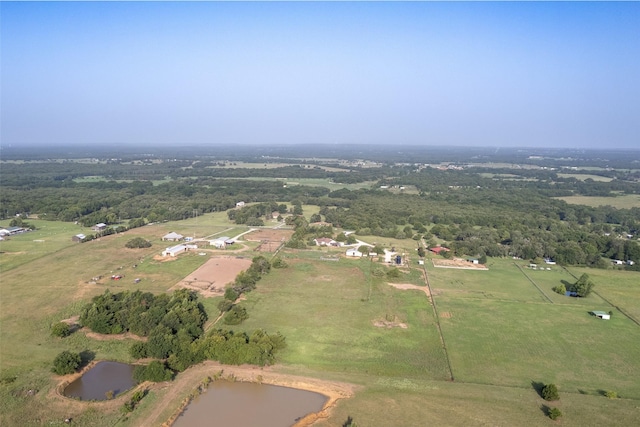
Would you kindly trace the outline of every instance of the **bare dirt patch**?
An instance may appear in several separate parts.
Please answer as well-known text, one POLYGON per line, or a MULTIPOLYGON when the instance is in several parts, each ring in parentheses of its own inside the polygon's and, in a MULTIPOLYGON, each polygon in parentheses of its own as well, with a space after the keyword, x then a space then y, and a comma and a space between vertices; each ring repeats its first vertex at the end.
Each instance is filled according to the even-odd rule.
POLYGON ((374 326, 384 328, 390 329, 392 328, 399 327, 403 329, 407 329, 408 325, 402 322, 400 322, 396 319, 392 320, 394 321, 384 320, 377 320, 373 322, 374 326))
POLYGON ((449 312, 442 312, 438 315, 440 315, 440 317, 445 318, 451 318, 452 316, 453 315, 449 312))
POLYGON ((458 258, 452 259, 432 259, 433 267, 446 268, 468 269, 477 270, 488 270, 487 266, 480 264, 474 264, 464 259, 458 258))
POLYGON ((283 229, 259 229, 247 234, 244 236, 245 240, 250 241, 255 241, 262 242, 266 241, 271 242, 282 242, 290 239, 293 233, 293 230, 283 229))
POLYGON ((213 257, 203 265, 169 289, 170 291, 184 288, 194 290, 198 292, 204 297, 211 297, 223 295, 227 284, 233 282, 238 273, 247 269, 251 264, 251 259, 247 258, 231 256, 222 256, 220 257, 213 257))
POLYGON ((406 290, 411 289, 415 289, 423 292, 429 297, 431 296, 430 291, 428 286, 419 286, 411 284, 410 284, 389 283, 387 284, 398 289, 406 290))
POLYGON ((117 341, 128 340, 128 339, 145 342, 147 341, 147 337, 143 337, 133 334, 129 332, 118 334, 102 334, 94 332, 87 328, 83 328, 79 330, 85 333, 86 337, 99 341, 117 341))

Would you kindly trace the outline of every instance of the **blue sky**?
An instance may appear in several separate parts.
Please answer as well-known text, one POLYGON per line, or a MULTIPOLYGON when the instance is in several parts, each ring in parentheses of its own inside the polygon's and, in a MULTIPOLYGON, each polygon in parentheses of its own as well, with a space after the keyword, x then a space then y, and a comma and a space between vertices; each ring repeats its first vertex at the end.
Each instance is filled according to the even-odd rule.
POLYGON ((399 2, 215 2, 19 3, 1 2, 0 6, 1 42, 1 145, 64 144, 362 144, 611 148, 640 148, 640 3, 632 2, 507 2, 503 3, 399 2))

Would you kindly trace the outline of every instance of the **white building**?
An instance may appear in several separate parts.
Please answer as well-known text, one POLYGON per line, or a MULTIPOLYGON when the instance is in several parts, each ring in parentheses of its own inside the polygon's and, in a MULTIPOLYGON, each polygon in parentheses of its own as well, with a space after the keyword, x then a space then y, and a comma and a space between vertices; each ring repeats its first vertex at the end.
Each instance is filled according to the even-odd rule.
POLYGON ((356 249, 352 248, 346 251, 346 256, 351 257, 362 257, 363 255, 364 254, 356 249))
POLYGON ((192 249, 198 249, 197 245, 189 244, 182 244, 166 248, 162 253, 163 256, 170 256, 174 257, 183 252, 185 252, 192 249))

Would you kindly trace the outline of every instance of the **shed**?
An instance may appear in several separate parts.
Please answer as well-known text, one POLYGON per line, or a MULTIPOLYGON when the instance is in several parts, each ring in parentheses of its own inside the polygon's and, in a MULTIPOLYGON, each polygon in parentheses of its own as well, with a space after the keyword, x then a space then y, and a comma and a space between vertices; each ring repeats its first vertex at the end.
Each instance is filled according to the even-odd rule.
POLYGON ((218 249, 223 249, 229 244, 233 243, 233 242, 229 237, 225 236, 224 236, 209 241, 210 245, 214 246, 218 249))
POLYGON ((87 237, 83 234, 77 234, 71 238, 73 242, 81 242, 87 237))
POLYGON ((466 261, 473 263, 471 264, 479 264, 479 260, 475 258, 470 258, 466 261))
POLYGON ((611 317, 609 313, 601 311, 591 311, 591 315, 592 314, 597 317, 604 320, 610 320, 610 316, 611 317))
POLYGON ((93 232, 94 231, 102 231, 106 229, 107 225, 104 223, 99 223, 92 227, 93 232))
POLYGON ((239 208, 237 207, 241 207, 245 206, 245 202, 244 201, 240 201, 236 203, 236 207, 239 208))

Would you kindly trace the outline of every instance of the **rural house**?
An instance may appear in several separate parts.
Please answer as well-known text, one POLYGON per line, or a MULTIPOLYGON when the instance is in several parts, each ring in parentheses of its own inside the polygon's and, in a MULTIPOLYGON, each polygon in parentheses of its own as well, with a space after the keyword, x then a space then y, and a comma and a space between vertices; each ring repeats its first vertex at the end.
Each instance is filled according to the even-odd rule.
POLYGON ((363 255, 364 254, 356 249, 352 248, 346 251, 346 256, 351 257, 362 257, 363 255))
POLYGON ((318 246, 338 246, 338 242, 332 239, 324 237, 320 238, 316 238, 312 241, 318 246))
POLYGON ((226 246, 234 243, 234 242, 230 237, 224 236, 209 241, 209 244, 216 247, 218 249, 222 249, 226 248, 226 246))
POLYGON ((178 241, 182 240, 184 236, 180 234, 173 232, 171 232, 162 237, 163 242, 164 241, 178 241))
POLYGON ((439 254, 444 251, 445 252, 449 251, 449 249, 445 247, 439 246, 431 248, 428 249, 433 253, 438 254, 439 254))

